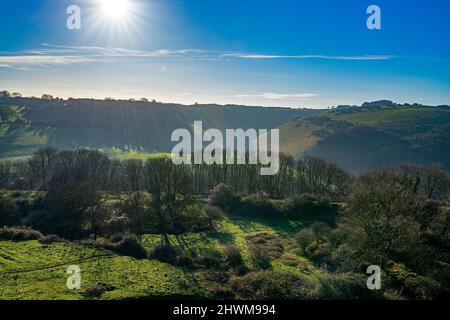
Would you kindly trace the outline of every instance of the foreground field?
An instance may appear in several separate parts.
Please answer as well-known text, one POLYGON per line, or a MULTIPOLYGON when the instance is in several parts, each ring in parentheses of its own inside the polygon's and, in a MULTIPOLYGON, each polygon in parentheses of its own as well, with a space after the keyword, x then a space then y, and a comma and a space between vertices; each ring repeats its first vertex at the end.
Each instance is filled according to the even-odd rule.
MULTIPOLYGON (((84 289, 97 284, 107 284, 112 290, 102 294, 100 299, 153 299, 176 298, 209 298, 212 284, 202 271, 194 271, 153 260, 144 259, 140 260, 115 254, 106 250, 92 248, 70 243, 62 243, 42 244, 37 241, 1 241, 0 246, 0 299, 42 299, 46 300, 61 299, 79 300, 93 298, 86 295, 84 289), (77 265, 81 268, 82 286, 81 290, 69 290, 66 286, 67 277, 66 270, 69 265, 77 265)), ((294 273, 300 273, 313 279, 318 272, 309 261, 298 255, 291 234, 302 227, 302 223, 285 220, 279 221, 231 217, 227 217, 221 223, 220 232, 195 234, 186 237, 186 241, 194 248, 201 250, 217 249, 222 251, 226 245, 233 244, 239 248, 247 265, 251 268, 251 258, 250 246, 259 245, 269 252, 274 270, 282 270, 294 273)), ((154 246, 160 239, 156 236, 148 235, 143 239, 147 248, 154 246)))

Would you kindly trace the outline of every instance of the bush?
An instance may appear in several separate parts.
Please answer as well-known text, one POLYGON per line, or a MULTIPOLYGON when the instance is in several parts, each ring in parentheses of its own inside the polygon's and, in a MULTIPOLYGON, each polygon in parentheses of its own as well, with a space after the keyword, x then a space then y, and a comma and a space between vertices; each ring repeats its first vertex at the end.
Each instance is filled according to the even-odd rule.
POLYGON ((219 284, 215 284, 213 287, 213 289, 211 291, 211 295, 213 299, 229 300, 233 300, 235 297, 233 290, 228 286, 219 284))
POLYGON ((147 253, 145 249, 134 234, 116 234, 107 241, 103 240, 87 240, 75 241, 81 245, 92 246, 97 248, 101 248, 113 251, 119 254, 136 258, 137 259, 142 259, 147 257, 147 253))
POLYGON ((275 217, 279 217, 280 211, 266 196, 260 195, 254 195, 247 197, 241 201, 239 207, 235 209, 237 214, 246 216, 275 217))
POLYGON ((415 277, 409 277, 404 281, 404 285, 406 290, 406 295, 407 295, 414 299, 426 300, 430 300, 438 298, 441 294, 442 291, 440 283, 428 277, 417 276, 415 277))
POLYGON ((182 251, 180 248, 169 245, 158 245, 148 251, 148 257, 149 259, 153 259, 174 265, 179 261, 178 258, 182 253, 182 251))
POLYGON ((223 217, 222 212, 219 207, 218 207, 207 205, 204 209, 208 220, 209 226, 210 229, 216 231, 217 227, 217 222, 223 217))
POLYGON ((239 207, 240 203, 240 197, 235 194, 231 186, 222 183, 213 188, 210 192, 210 205, 217 206, 225 210, 233 210, 238 207, 239 207))
POLYGON ((116 288, 115 287, 104 283, 95 283, 97 284, 88 285, 82 294, 86 297, 91 298, 96 298, 100 297, 103 293, 112 291, 116 288))
POLYGON ((258 248, 265 252, 271 258, 276 259, 282 256, 284 251, 284 247, 280 238, 280 237, 274 234, 262 232, 246 237, 246 239, 252 248, 258 248))
POLYGON ((49 244, 61 242, 62 242, 66 241, 57 235, 47 235, 49 236, 44 236, 39 239, 39 242, 43 244, 49 244))
POLYGON ((217 270, 224 270, 228 269, 228 265, 224 256, 220 251, 214 249, 210 249, 197 255, 194 259, 194 266, 198 268, 217 270))
POLYGON ((226 247, 224 251, 225 255, 226 264, 235 270, 233 271, 238 275, 242 275, 246 274, 249 270, 245 264, 240 251, 238 247, 231 245, 226 247))
POLYGON ((230 245, 224 248, 226 249, 224 250, 227 263, 232 267, 234 268, 242 266, 244 263, 240 250, 236 246, 230 245))
POLYGON ((142 259, 147 257, 147 253, 145 249, 139 241, 135 235, 129 234, 124 234, 122 238, 119 242, 115 242, 111 244, 111 250, 123 255, 130 256, 138 259, 142 259))
POLYGON ((284 212, 287 217, 296 219, 309 218, 313 218, 334 225, 336 219, 337 211, 338 211, 336 206, 332 204, 326 199, 318 197, 313 196, 308 194, 304 194, 298 197, 289 199, 286 203, 284 208, 284 212))
POLYGON ((9 197, 1 197, 0 195, 0 227, 5 226, 11 226, 20 224, 20 219, 19 208, 15 201, 14 201, 9 197))
POLYGON ((309 245, 315 241, 316 237, 312 229, 310 228, 305 228, 300 231, 296 234, 295 239, 296 239, 302 254, 305 253, 306 249, 309 245))
POLYGON ((4 228, 0 228, 0 239, 5 240, 11 240, 15 241, 26 240, 38 240, 42 238, 42 234, 38 231, 34 230, 30 228, 22 227, 2 227, 4 228))
POLYGON ((368 290, 366 286, 366 279, 362 275, 351 273, 322 273, 319 277, 320 288, 319 293, 319 299, 338 300, 361 299, 367 299, 372 298, 372 291, 368 290))
POLYGON ((242 277, 235 277, 230 280, 230 284, 237 297, 238 298, 248 300, 289 300, 310 299, 313 295, 315 291, 315 287, 311 282, 306 279, 288 272, 276 271, 259 271, 250 273, 242 277))
POLYGON ((272 267, 271 260, 267 252, 266 252, 262 249, 258 247, 253 247, 252 250, 252 262, 255 268, 259 270, 264 270, 271 269, 272 267))

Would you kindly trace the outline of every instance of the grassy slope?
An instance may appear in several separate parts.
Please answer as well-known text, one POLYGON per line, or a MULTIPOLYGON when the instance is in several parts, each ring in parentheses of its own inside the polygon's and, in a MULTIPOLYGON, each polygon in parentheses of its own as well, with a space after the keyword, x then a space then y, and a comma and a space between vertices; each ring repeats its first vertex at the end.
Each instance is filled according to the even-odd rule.
POLYGON ((450 123, 450 109, 446 108, 426 107, 398 107, 398 108, 338 114, 325 112, 318 116, 299 119, 290 122, 281 127, 281 150, 300 157, 306 154, 312 154, 334 162, 343 167, 355 173, 383 165, 399 163, 418 163, 441 162, 446 166, 450 161, 450 155, 446 152, 449 148, 447 136, 450 123))
POLYGON ((185 273, 181 270, 166 264, 149 260, 137 260, 127 257, 118 256, 107 251, 83 247, 72 244, 58 244, 44 245, 36 241, 16 242, 6 241, 0 243, 0 299, 83 299, 81 292, 67 289, 66 284, 67 275, 65 271, 69 265, 74 264, 81 268, 82 286, 102 282, 114 286, 116 290, 102 294, 104 299, 118 299, 148 297, 195 296, 201 294, 195 274, 185 273))
POLYGON ((404 108, 385 109, 369 112, 362 112, 346 114, 332 115, 332 119, 349 121, 355 124, 359 124, 373 126, 386 126, 396 124, 394 123, 417 122, 438 119, 450 115, 450 110, 446 110, 428 107, 419 108, 415 107, 402 107, 404 108))
POLYGON ((32 127, 28 121, 24 117, 24 108, 22 107, 11 105, 13 106, 2 106, 3 116, 0 116, 0 150, 1 158, 9 158, 13 159, 30 153, 37 148, 44 145, 48 142, 48 135, 44 132, 32 127))
MULTIPOLYGON (((113 285, 116 290, 102 294, 102 299, 150 298, 207 296, 211 285, 202 278, 202 272, 193 272, 152 260, 136 260, 128 257, 118 256, 108 251, 83 247, 73 244, 64 244, 60 243, 44 245, 36 241, 17 242, 4 241, 0 243, 0 299, 84 299, 82 292, 67 290, 66 285, 67 276, 65 272, 68 265, 75 264, 80 266, 82 273, 82 286, 101 282, 113 285)), ((272 220, 253 218, 243 218, 231 216, 225 218, 221 223, 222 227, 218 233, 206 233, 189 235, 186 240, 193 247, 203 250, 212 248, 221 250, 227 245, 233 244, 240 248, 247 266, 251 267, 251 255, 249 237, 262 233, 271 235, 285 248, 280 256, 272 257, 273 268, 313 276, 318 272, 309 261, 299 256, 294 241, 291 236, 303 224, 286 220, 272 220)), ((146 246, 150 248, 158 242, 160 237, 149 235, 144 238, 146 246)))
POLYGON ((10 158, 28 155, 33 151, 44 145, 49 144, 60 149, 93 148, 114 148, 143 150, 147 153, 169 152, 174 145, 170 140, 171 133, 177 128, 190 128, 195 120, 203 120, 204 129, 213 127, 222 130, 229 128, 275 128, 292 119, 304 114, 312 114, 313 110, 303 110, 234 106, 213 106, 209 105, 189 106, 183 106, 168 104, 147 104, 135 102, 119 101, 96 101, 92 100, 68 101, 50 101, 27 99, 0 100, 0 158, 10 158))
POLYGON ((296 155, 302 154, 313 147, 320 139, 312 134, 316 128, 313 126, 299 126, 294 122, 290 122, 280 127, 280 151, 286 153, 296 155))

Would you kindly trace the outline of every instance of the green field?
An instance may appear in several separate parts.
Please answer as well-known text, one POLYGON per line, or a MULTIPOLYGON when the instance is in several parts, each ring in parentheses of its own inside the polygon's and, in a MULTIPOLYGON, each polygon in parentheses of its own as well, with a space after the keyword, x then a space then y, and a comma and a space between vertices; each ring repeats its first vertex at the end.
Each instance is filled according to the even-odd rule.
MULTIPOLYGON (((205 278, 201 270, 194 271, 153 260, 144 259, 140 260, 115 254, 106 250, 92 248, 70 243, 62 243, 42 244, 37 241, 0 241, 0 299, 89 299, 84 294, 83 288, 99 283, 103 283, 113 287, 112 291, 103 293, 100 299, 125 299, 198 298, 209 298, 212 283, 205 278), (82 290, 69 290, 66 286, 67 275, 66 270, 69 265, 77 265, 81 268, 82 290)), ((269 249, 273 270, 286 270, 313 278, 319 271, 306 259, 298 255, 295 243, 291 236, 297 230, 302 227, 302 223, 283 219, 279 220, 241 218, 229 216, 221 220, 219 232, 197 233, 186 236, 186 241, 191 247, 200 250, 216 249, 221 250, 227 245, 233 244, 239 248, 248 267, 252 268, 250 248, 252 237, 264 235, 272 247, 275 243, 279 251, 272 253, 269 249)), ((146 247, 150 248, 158 243, 159 237, 155 235, 146 235, 143 240, 146 247)))

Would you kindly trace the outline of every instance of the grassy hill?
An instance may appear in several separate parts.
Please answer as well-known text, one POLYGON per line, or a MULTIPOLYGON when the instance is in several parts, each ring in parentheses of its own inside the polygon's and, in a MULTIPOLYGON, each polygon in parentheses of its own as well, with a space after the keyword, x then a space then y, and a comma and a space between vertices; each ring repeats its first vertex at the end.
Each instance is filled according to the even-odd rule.
POLYGON ((27 156, 34 150, 48 144, 61 149, 90 148, 116 148, 124 150, 137 150, 145 153, 170 152, 174 144, 170 140, 173 130, 180 128, 190 129, 196 120, 203 121, 204 128, 216 128, 222 130, 229 128, 263 128, 272 129, 300 116, 314 113, 314 111, 279 108, 247 107, 232 105, 223 106, 213 105, 198 105, 188 106, 150 102, 120 101, 109 101, 85 99, 69 100, 46 100, 26 98, 17 98, 13 99, 0 99, 0 158, 27 156))
POLYGON ((354 108, 346 112, 324 111, 318 115, 297 119, 281 126, 281 149, 296 156, 315 155, 335 162, 339 165, 353 172, 360 172, 371 168, 389 164, 408 163, 431 163, 438 162, 450 168, 450 107, 408 106, 397 106, 386 108, 354 108))
POLYGON ((216 128, 223 130, 230 128, 281 128, 280 138, 281 150, 299 157, 306 155, 315 155, 334 162, 355 173, 383 165, 403 163, 431 163, 438 162, 450 169, 450 108, 446 106, 437 107, 414 105, 379 105, 371 103, 358 107, 339 108, 328 110, 270 108, 237 106, 199 105, 187 106, 152 102, 120 101, 108 101, 87 99, 67 100, 46 100, 26 98, 0 99, 0 158, 15 158, 27 156, 40 147, 50 145, 62 149, 91 148, 101 149, 110 156, 119 159, 138 158, 145 159, 160 153, 170 152, 174 144, 170 140, 171 132, 178 128, 191 128, 194 120, 202 120, 205 129, 216 128))
MULTIPOLYGON (((84 294, 84 288, 100 283, 106 284, 114 289, 102 294, 101 299, 137 299, 160 298, 206 298, 210 296, 213 283, 209 280, 205 271, 199 270, 195 271, 148 259, 138 260, 105 250, 92 248, 71 243, 59 243, 43 244, 37 241, 0 241, 0 300, 9 299, 42 299, 46 300, 63 299, 77 300, 90 298, 84 294), (66 286, 67 275, 66 270, 69 265, 78 265, 81 270, 82 290, 69 290, 66 286)), ((320 271, 309 261, 298 254, 293 235, 304 224, 285 219, 275 220, 226 216, 218 233, 194 233, 186 237, 186 241, 194 248, 201 250, 217 249, 222 250, 228 245, 234 245, 239 248, 246 264, 251 268, 251 257, 250 246, 257 243, 270 253, 273 269, 302 275, 314 281, 320 271)), ((146 235, 143 242, 149 250, 158 243, 159 237, 155 235, 146 235)))

